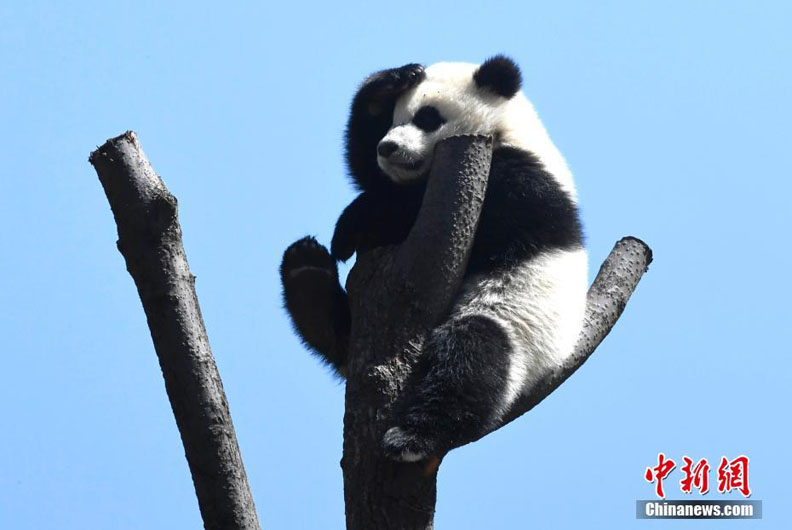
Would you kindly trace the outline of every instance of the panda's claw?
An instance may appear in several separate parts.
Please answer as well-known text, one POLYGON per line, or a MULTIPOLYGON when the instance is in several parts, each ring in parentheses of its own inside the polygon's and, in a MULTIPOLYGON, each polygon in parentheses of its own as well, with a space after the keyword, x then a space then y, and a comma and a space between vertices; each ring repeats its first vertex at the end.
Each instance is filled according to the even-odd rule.
POLYGON ((371 96, 376 100, 383 100, 397 97, 417 84, 425 78, 425 71, 423 65, 412 63, 396 68, 382 71, 372 76, 368 84, 371 91, 371 96))
POLYGON ((437 456, 436 442, 432 438, 422 435, 407 428, 397 427, 392 427, 385 433, 382 443, 383 449, 387 457, 400 462, 417 462, 426 460, 433 456, 437 456))
POLYGON ((412 64, 405 65, 397 69, 399 75, 404 78, 405 84, 409 87, 421 80, 425 77, 425 71, 422 65, 415 63, 410 63, 412 64))
POLYGON ((417 84, 425 78, 425 71, 422 65, 414 63, 412 63, 390 71, 393 77, 392 88, 395 94, 401 94, 417 84))

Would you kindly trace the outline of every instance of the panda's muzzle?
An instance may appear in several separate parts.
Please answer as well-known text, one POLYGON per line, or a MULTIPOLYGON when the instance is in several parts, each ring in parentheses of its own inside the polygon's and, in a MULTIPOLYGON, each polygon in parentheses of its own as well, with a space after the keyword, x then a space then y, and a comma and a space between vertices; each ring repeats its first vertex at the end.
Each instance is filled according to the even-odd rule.
POLYGON ((423 160, 417 160, 402 150, 401 151, 398 143, 388 140, 382 140, 377 147, 377 154, 386 161, 388 165, 394 166, 409 171, 415 171, 421 168, 423 160))
POLYGON ((382 141, 378 144, 377 151, 378 155, 384 158, 389 158, 394 152, 398 150, 398 143, 391 141, 382 141))
POLYGON ((422 167, 423 161, 407 162, 402 163, 390 161, 391 164, 400 168, 405 169, 411 171, 416 171, 422 167))

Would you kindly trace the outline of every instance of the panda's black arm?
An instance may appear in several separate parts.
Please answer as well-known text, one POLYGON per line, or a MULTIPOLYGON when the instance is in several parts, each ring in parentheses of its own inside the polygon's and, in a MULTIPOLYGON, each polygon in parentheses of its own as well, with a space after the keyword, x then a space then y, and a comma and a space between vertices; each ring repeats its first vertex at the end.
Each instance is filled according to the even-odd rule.
POLYGON ((422 65, 409 64, 402 67, 381 71, 371 75, 363 83, 354 97, 346 130, 346 158, 349 171, 357 187, 362 190, 377 189, 380 184, 388 181, 377 164, 377 146, 392 124, 394 106, 398 97, 424 79, 425 75, 422 65))
POLYGON ((360 194, 344 211, 338 219, 331 246, 331 254, 337 260, 346 261, 353 253, 378 247, 397 244, 405 240, 414 223, 421 205, 424 189, 424 184, 412 186, 403 186, 393 185, 376 192, 371 191, 360 194))
POLYGON ((290 316, 295 329, 302 340, 310 349, 316 353, 340 375, 344 376, 350 328, 350 310, 346 293, 340 284, 335 260, 331 257, 326 248, 311 237, 305 237, 292 244, 285 252, 280 270, 283 289, 284 304, 290 316))
POLYGON ((341 261, 346 261, 355 253, 359 246, 360 236, 364 228, 368 225, 367 221, 371 216, 370 211, 368 193, 362 193, 351 203, 346 207, 336 223, 335 229, 331 244, 331 254, 334 259, 341 261))

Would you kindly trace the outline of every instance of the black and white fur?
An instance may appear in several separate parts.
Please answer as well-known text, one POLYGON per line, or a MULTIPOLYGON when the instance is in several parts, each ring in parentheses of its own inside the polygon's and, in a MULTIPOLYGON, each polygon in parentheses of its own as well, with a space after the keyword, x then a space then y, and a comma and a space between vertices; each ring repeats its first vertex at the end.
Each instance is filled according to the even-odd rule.
POLYGON ((347 298, 338 281, 335 260, 346 260, 355 252, 403 241, 412 227, 421 202, 436 143, 446 137, 463 134, 493 135, 495 145, 486 195, 463 286, 448 319, 430 334, 391 427, 382 439, 386 453, 399 460, 417 461, 449 450, 481 435, 490 426, 497 424, 518 396, 571 354, 581 327, 585 305, 587 262, 571 174, 527 98, 520 92, 521 76, 518 67, 509 59, 500 55, 481 64, 441 63, 425 68, 414 64, 374 74, 365 81, 354 98, 347 129, 347 163, 360 195, 346 208, 338 221, 330 254, 312 238, 301 239, 287 250, 281 269, 286 306, 302 339, 343 375, 350 320, 347 298))

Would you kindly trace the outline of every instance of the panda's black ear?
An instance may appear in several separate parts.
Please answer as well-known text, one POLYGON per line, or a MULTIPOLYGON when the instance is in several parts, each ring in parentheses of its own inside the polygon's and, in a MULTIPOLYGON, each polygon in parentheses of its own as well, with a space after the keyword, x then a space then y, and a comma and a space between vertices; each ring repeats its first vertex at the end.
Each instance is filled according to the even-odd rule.
POLYGON ((483 63, 475 72, 473 77, 476 84, 479 88, 489 90, 508 99, 514 96, 521 88, 522 79, 520 70, 516 63, 511 59, 502 55, 496 55, 483 63))

